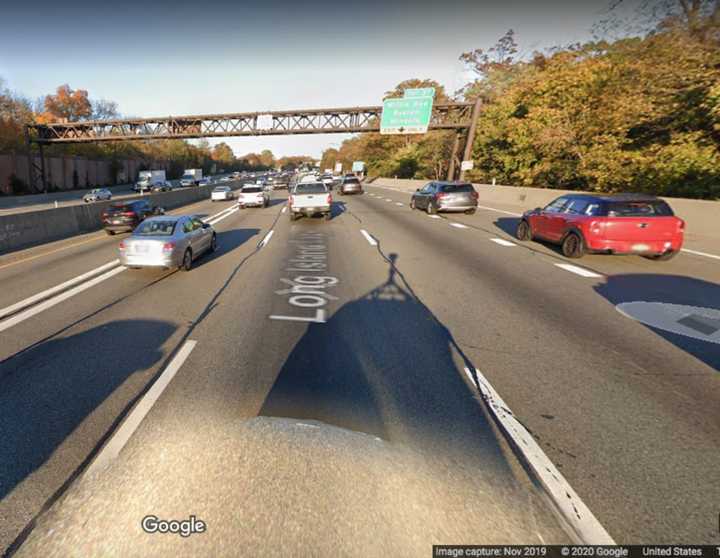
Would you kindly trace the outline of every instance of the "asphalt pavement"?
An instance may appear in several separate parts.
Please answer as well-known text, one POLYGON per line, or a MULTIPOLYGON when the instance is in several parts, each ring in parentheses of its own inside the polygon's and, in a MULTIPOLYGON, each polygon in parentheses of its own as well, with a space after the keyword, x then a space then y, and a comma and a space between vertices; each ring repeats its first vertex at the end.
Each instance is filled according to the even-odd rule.
MULTIPOLYGON (((512 216, 486 210, 472 215, 429 216, 408 207, 409 195, 369 186, 363 196, 335 196, 333 219, 289 221, 281 192, 269 208, 227 211, 229 204, 204 202, 182 209, 215 221, 220 250, 199 260, 191 272, 123 270, 0 331, 0 546, 24 555, 233 554, 240 548, 260 548, 275 554, 351 555, 387 553, 404 557, 431 553, 431 544, 553 543, 574 540, 518 450, 511 444, 478 392, 479 370, 615 541, 622 543, 718 543, 720 424, 720 345, 639 323, 617 310, 618 305, 639 300, 720 310, 719 263, 684 253, 669 263, 600 255, 569 263, 552 246, 512 241, 512 216), (199 518, 207 523, 207 533, 186 537, 143 533, 139 522, 149 513, 168 519, 199 518), (130 429, 139 410, 148 413, 130 429)), ((95 234, 33 249, 10 261, 0 258, 0 309, 113 261, 118 239, 95 234)))

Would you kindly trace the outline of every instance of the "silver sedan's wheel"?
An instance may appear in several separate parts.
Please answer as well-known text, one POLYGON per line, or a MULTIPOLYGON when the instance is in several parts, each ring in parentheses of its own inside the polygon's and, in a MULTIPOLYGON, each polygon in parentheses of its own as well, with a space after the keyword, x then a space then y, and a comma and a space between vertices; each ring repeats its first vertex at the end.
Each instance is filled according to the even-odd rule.
POLYGON ((190 271, 190 270, 192 266, 192 254, 190 249, 187 249, 184 254, 182 263, 180 269, 180 270, 185 271, 190 271))

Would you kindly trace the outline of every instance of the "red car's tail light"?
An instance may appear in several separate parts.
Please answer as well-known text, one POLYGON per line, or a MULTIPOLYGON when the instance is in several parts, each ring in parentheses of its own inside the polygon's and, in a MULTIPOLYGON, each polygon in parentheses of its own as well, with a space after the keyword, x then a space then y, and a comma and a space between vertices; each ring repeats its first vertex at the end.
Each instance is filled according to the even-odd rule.
POLYGON ((124 251, 126 248, 126 246, 123 240, 119 244, 119 249, 120 251, 124 251))
POLYGON ((288 197, 288 205, 291 206, 293 205, 294 201, 293 197, 292 195, 288 197))
POLYGON ((329 204, 333 203, 332 202, 332 196, 329 194, 328 193, 327 202, 329 204))
POLYGON ((166 242, 163 244, 162 251, 165 252, 171 252, 173 251, 175 247, 175 243, 173 242, 166 242))
POLYGON ((130 211, 126 211, 121 213, 122 216, 133 216, 135 215, 134 212, 130 211))
POLYGON ((678 231, 684 231, 685 227, 685 221, 681 219, 678 219, 677 228, 678 231))

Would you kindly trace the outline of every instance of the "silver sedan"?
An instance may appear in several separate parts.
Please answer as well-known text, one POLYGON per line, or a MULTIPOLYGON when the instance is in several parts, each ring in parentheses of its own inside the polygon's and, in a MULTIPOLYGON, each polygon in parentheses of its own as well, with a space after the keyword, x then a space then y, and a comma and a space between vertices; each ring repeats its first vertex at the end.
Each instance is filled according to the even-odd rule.
POLYGON ((212 226, 193 216, 161 216, 147 219, 140 224, 129 237, 123 240, 119 246, 119 258, 122 265, 133 268, 148 267, 178 268, 187 272, 191 269, 193 261, 206 251, 214 252, 217 247, 217 236, 212 226))
POLYGON ((83 201, 86 203, 104 200, 109 200, 112 198, 112 194, 110 190, 105 188, 98 189, 94 189, 87 193, 83 197, 83 201))

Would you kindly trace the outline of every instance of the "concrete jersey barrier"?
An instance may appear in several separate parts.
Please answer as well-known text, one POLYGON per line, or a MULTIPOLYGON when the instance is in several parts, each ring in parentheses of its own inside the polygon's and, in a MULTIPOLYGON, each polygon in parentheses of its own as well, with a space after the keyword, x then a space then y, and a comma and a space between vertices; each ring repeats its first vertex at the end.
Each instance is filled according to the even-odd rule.
MULTIPOLYGON (((0 255, 9 252, 102 229, 101 214, 114 201, 107 201, 80 205, 76 205, 0 216, 0 255)), ((138 195, 120 200, 124 202, 139 199, 148 199, 155 205, 169 210, 209 198, 211 190, 217 185, 210 185, 193 188, 186 188, 178 191, 162 192, 144 196, 138 195)), ((228 184, 235 190, 240 184, 228 184)))
MULTIPOLYGON (((483 184, 474 184, 479 196, 479 204, 492 206, 493 203, 508 206, 513 206, 518 213, 537 207, 544 207, 556 198, 566 194, 584 194, 597 195, 599 193, 539 188, 506 186, 483 184)), ((720 247, 720 202, 714 201, 664 197, 678 216, 685 220, 687 233, 698 239, 720 247)), ((430 180, 397 179, 379 178, 372 182, 374 186, 394 187, 411 193, 427 184, 430 180)))

